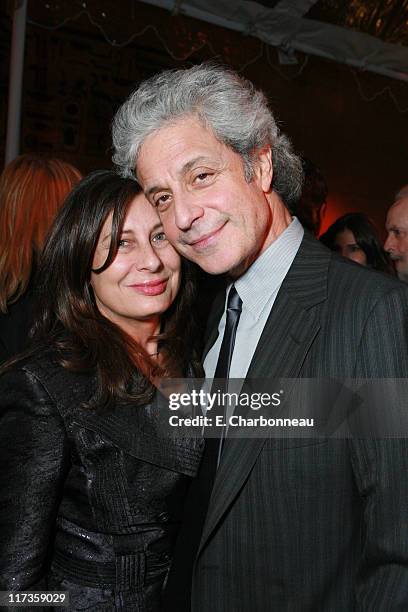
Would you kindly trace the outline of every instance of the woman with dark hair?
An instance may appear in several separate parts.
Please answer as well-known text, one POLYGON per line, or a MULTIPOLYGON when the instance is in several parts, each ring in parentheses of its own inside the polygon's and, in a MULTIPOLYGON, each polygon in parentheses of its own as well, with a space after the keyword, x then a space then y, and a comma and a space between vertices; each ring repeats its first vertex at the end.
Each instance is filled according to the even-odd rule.
POLYGON ((388 255, 383 249, 375 227, 368 217, 362 213, 349 213, 337 219, 320 238, 321 242, 330 249, 337 252, 344 257, 348 258, 362 265, 368 266, 380 271, 393 274, 393 267, 388 255))
POLYGON ((202 441, 173 436, 160 428, 168 404, 153 383, 161 378, 202 375, 194 344, 196 336, 191 310, 195 292, 191 266, 183 262, 167 240, 158 217, 134 180, 122 178, 110 171, 98 171, 84 179, 68 197, 51 230, 38 269, 41 316, 35 326, 35 347, 4 365, 0 385, 0 589, 18 591, 27 589, 65 591, 70 595, 70 610, 125 610, 154 612, 160 609, 162 589, 169 567, 173 544, 179 525, 184 497, 201 459, 202 441))

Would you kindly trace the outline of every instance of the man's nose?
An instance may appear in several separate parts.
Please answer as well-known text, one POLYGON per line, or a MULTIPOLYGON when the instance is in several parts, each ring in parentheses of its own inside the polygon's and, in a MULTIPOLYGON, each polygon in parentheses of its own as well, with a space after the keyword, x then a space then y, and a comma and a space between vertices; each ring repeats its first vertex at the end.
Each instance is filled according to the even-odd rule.
POLYGON ((183 231, 189 230, 197 219, 201 218, 204 214, 204 208, 198 201, 196 195, 185 191, 175 198, 174 213, 174 218, 176 226, 183 231))
POLYGON ((384 244, 384 250, 388 252, 392 252, 394 250, 395 246, 395 242, 394 238, 391 233, 388 233, 387 237, 384 244))

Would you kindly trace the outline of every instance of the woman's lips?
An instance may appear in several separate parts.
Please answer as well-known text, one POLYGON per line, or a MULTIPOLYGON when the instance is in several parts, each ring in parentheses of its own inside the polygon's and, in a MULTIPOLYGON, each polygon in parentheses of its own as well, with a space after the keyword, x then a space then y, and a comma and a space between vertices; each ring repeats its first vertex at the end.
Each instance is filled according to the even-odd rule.
POLYGON ((168 283, 168 279, 162 279, 164 280, 150 281, 138 284, 129 285, 130 288, 135 290, 139 293, 149 296, 154 296, 159 295, 165 292, 168 283))

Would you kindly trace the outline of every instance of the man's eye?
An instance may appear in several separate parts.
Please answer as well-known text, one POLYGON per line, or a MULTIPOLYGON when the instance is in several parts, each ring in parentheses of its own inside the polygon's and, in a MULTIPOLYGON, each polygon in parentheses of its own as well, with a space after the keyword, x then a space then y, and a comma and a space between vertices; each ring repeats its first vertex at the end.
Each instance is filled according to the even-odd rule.
POLYGON ((159 207, 168 204, 170 199, 170 194, 162 194, 155 199, 154 203, 156 207, 159 207))
POLYGON ((195 177, 195 181, 198 182, 204 182, 209 176, 210 178, 210 173, 208 172, 202 172, 195 177))

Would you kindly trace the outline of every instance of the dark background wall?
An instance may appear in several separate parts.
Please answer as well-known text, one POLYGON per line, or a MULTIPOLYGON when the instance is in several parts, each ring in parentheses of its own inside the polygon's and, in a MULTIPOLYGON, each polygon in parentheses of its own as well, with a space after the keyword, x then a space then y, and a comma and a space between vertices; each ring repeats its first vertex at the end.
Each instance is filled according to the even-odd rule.
MULTIPOLYGON (((324 226, 344 212, 355 210, 367 212, 382 228, 386 210, 398 188, 408 181, 408 84, 376 75, 357 71, 342 64, 297 54, 298 65, 280 64, 278 51, 250 37, 134 1, 92 0, 81 2, 29 0, 22 115, 21 152, 36 151, 51 152, 72 162, 84 172, 100 167, 110 167, 110 123, 115 110, 140 80, 164 68, 184 66, 213 57, 232 66, 265 90, 285 132, 290 136, 299 152, 313 160, 322 169, 329 185, 329 207, 324 226)), ((4 162, 11 33, 11 3, 0 6, 0 164, 4 162)))

